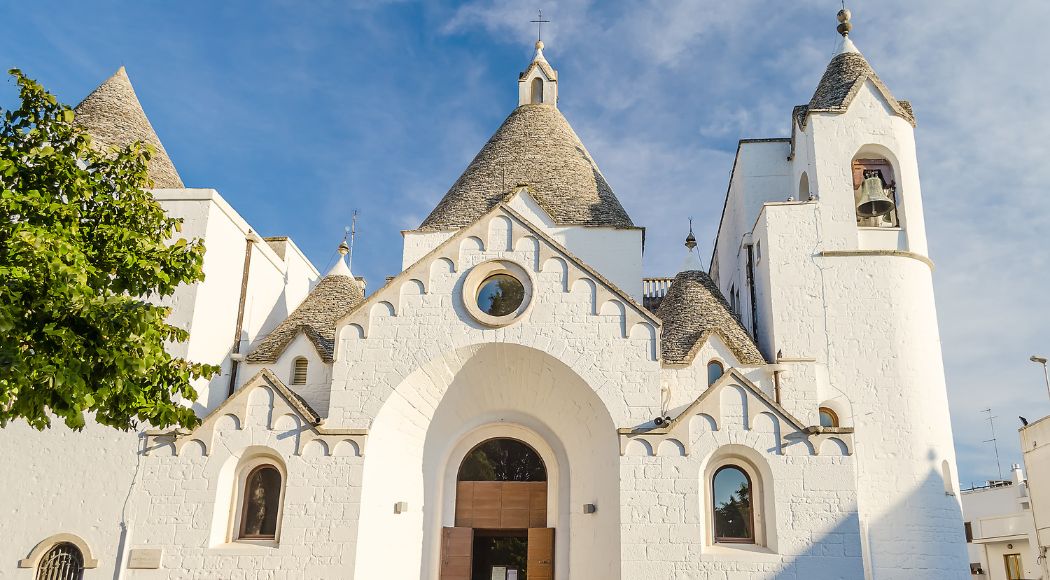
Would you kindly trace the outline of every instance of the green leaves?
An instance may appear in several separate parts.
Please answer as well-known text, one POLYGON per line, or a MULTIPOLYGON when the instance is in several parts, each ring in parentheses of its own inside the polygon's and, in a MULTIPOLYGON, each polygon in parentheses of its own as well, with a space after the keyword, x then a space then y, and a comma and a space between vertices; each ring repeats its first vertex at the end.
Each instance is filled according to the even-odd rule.
POLYGON ((11 70, 20 88, 21 105, 17 110, 3 111, 0 132, 0 426, 19 417, 38 429, 47 428, 54 416, 77 430, 85 425, 85 413, 92 413, 100 423, 127 430, 142 421, 161 428, 172 425, 191 427, 200 422, 192 410, 177 401, 197 398, 191 381, 212 375, 218 369, 172 357, 164 346, 187 339, 187 332, 167 323, 169 308, 159 303, 180 285, 203 280, 203 241, 170 238, 181 230, 180 221, 169 217, 146 190, 151 185, 147 171, 152 149, 142 143, 102 153, 90 147, 90 138, 74 125, 74 112, 16 69, 11 70))

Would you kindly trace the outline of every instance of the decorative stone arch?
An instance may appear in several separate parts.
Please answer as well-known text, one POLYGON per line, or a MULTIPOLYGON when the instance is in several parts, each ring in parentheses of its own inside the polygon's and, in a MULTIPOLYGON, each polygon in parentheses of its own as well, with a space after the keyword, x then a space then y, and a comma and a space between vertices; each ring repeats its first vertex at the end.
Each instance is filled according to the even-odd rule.
POLYGON ((565 451, 558 440, 549 441, 549 433, 545 435, 521 423, 500 422, 482 425, 465 434, 449 451, 442 479, 442 503, 440 520, 443 527, 455 526, 456 493, 459 469, 468 454, 477 446, 487 441, 500 438, 513 439, 521 442, 532 448, 543 461, 547 476, 547 527, 556 527, 559 504, 559 485, 561 473, 568 473, 569 467, 565 451))
POLYGON ((700 474, 702 478, 701 513, 704 514, 705 545, 714 546, 713 483, 715 474, 721 469, 728 466, 739 467, 747 476, 751 485, 751 489, 754 530, 754 545, 764 547, 773 552, 777 552, 775 486, 772 471, 765 457, 761 453, 750 447, 738 444, 728 444, 717 448, 702 461, 700 474))
POLYGON ((384 401, 371 424, 361 497, 361 528, 375 531, 359 539, 355 563, 357 576, 369 577, 381 571, 391 577, 436 577, 441 561, 440 548, 443 528, 454 520, 455 478, 461 458, 478 442, 496 436, 517 438, 534 447, 542 456, 548 471, 549 498, 548 524, 554 527, 555 577, 566 577, 570 565, 588 567, 605 576, 615 575, 619 569, 598 554, 619 549, 619 449, 614 418, 626 410, 610 409, 590 384, 570 366, 545 351, 524 345, 505 342, 472 344, 429 355, 430 361, 415 366, 384 401), (587 550, 571 551, 572 535, 568 532, 584 502, 601 506, 587 525, 609 530, 587 550), (392 508, 396 503, 408 507, 396 515, 392 508), (545 369, 539 374, 525 369, 545 369))
POLYGON ((279 542, 288 482, 288 469, 285 459, 279 451, 268 446, 254 445, 243 449, 240 453, 227 457, 219 470, 216 489, 216 495, 208 544, 213 547, 237 541, 242 513, 243 495, 248 476, 253 469, 266 464, 275 466, 281 475, 281 489, 277 522, 277 531, 274 542, 279 542))
POLYGON ((48 537, 36 544, 27 556, 18 562, 18 568, 36 568, 44 556, 55 546, 62 543, 67 543, 76 547, 83 556, 83 568, 92 569, 99 567, 99 560, 95 558, 87 542, 78 536, 70 533, 59 533, 48 537))

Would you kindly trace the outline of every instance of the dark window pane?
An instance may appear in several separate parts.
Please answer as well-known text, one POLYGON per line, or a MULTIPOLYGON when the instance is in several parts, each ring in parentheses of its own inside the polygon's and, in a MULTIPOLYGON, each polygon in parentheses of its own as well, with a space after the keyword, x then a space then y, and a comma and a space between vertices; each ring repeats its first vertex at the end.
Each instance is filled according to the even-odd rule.
POLYGON ((717 380, 721 378, 724 372, 722 364, 716 361, 712 361, 708 363, 708 382, 709 386, 714 384, 717 380))
POLYGON ((750 480, 742 470, 732 465, 718 469, 713 479, 713 492, 714 528, 716 541, 738 541, 749 542, 754 540, 751 488, 750 480))
POLYGON ((245 488, 245 498, 242 518, 244 522, 243 526, 242 537, 249 538, 275 538, 281 489, 281 476, 279 471, 271 466, 263 466, 254 470, 248 477, 245 488))
POLYGON ((467 454, 461 465, 458 477, 459 481, 547 481, 547 475, 543 461, 531 447, 518 440, 501 438, 485 441, 477 446, 467 454))
POLYGON ((838 427, 838 419, 834 412, 826 408, 821 408, 819 412, 820 427, 838 427))
POLYGON ((524 287, 520 281, 512 276, 505 274, 496 274, 486 279, 480 286, 477 297, 477 304, 481 311, 493 316, 504 316, 514 313, 522 303, 524 299, 524 287))

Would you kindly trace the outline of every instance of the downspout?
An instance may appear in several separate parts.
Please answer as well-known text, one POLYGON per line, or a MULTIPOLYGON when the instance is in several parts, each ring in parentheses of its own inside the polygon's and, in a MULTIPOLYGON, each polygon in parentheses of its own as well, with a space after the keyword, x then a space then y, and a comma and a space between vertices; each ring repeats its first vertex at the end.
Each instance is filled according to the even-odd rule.
POLYGON ((232 396, 236 388, 240 362, 243 358, 240 353, 241 340, 250 269, 251 258, 254 244, 262 241, 254 231, 249 229, 245 239, 245 252, 242 272, 242 276, 233 344, 231 351, 231 369, 227 397, 232 396))

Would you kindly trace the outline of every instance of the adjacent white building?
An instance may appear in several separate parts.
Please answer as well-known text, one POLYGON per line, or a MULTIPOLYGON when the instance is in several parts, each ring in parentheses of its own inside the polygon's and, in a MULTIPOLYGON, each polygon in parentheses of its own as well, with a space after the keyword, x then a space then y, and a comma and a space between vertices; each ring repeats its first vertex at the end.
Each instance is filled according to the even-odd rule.
POLYGON ((1012 466, 1010 480, 990 481, 984 486, 963 490, 961 497, 966 538, 972 575, 981 580, 1036 580, 1043 577, 1037 553, 1032 547, 1037 546, 1033 516, 1027 482, 1020 464, 1012 466))
MULTIPOLYGON (((169 210, 192 221, 185 235, 205 237, 208 280, 175 296, 175 315, 192 333, 183 355, 224 365, 224 374, 201 388, 201 426, 191 431, 151 430, 125 436, 92 426, 86 435, 9 429, 0 440, 9 467, 0 478, 13 517, 0 521, 5 578, 64 573, 90 578, 561 579, 963 579, 968 569, 913 133, 916 121, 909 104, 894 97, 849 39, 849 14, 840 12, 842 40, 810 102, 792 111, 792 137, 740 142, 708 273, 702 270, 690 232, 686 267, 671 280, 642 285, 643 229, 633 222, 559 107, 558 77, 537 41, 535 58, 518 78, 518 105, 419 227, 405 233, 402 270, 368 296, 342 260, 322 278, 288 239, 260 240, 213 191, 176 188, 156 191, 169 210)), ((123 119, 129 85, 103 116, 123 119)))
POLYGON ((1033 515, 1035 531, 1035 540, 1032 544, 1041 569, 1042 578, 1050 578, 1050 522, 1050 415, 1020 428, 1021 447, 1026 468, 1029 475, 1029 499, 1033 515))

